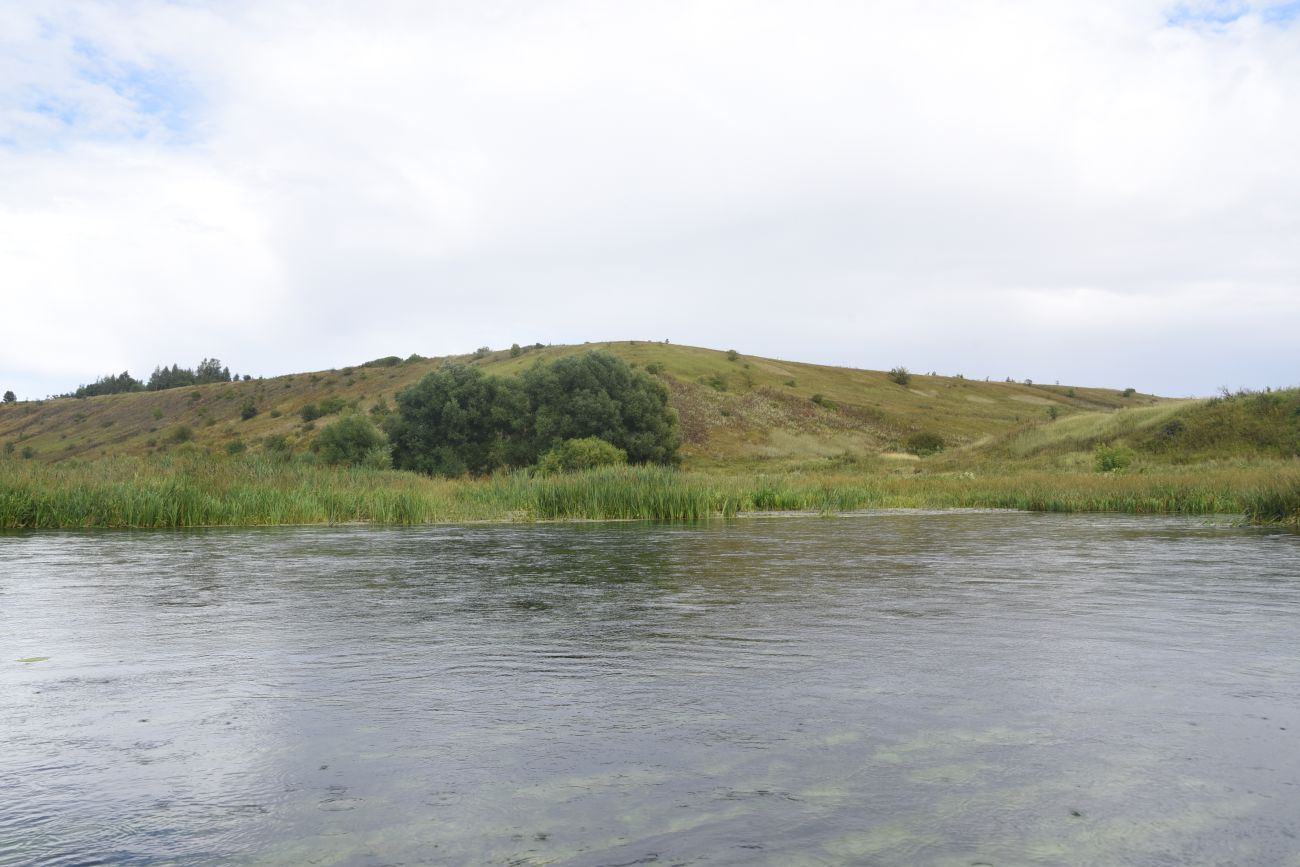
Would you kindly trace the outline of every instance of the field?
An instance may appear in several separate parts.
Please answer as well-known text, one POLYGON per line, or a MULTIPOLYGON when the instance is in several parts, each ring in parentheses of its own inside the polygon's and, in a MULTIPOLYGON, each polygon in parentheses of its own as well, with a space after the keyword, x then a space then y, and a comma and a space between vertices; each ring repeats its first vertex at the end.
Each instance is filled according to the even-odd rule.
POLYGON ((143 393, 17 403, 0 407, 0 528, 137 527, 594 519, 690 520, 755 511, 838 511, 880 508, 1007 508, 1031 510, 1243 515, 1260 522, 1300 523, 1300 391, 1290 390, 1203 400, 1168 400, 1126 389, 973 381, 956 376, 913 375, 903 384, 884 372, 826 367, 660 343, 628 342, 496 352, 456 359, 499 375, 514 375, 540 360, 593 349, 612 351, 666 383, 685 439, 681 468, 629 467, 545 478, 522 471, 476 480, 441 480, 395 471, 315 466, 309 451, 317 426, 339 412, 383 412, 397 391, 440 366, 444 359, 395 359, 329 371, 143 393), (249 419, 240 411, 249 402, 258 410, 249 419))

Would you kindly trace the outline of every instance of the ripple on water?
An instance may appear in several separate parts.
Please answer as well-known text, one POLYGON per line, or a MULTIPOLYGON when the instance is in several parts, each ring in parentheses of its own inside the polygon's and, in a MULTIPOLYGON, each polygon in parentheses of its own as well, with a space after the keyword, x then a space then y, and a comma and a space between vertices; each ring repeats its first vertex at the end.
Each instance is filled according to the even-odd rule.
POLYGON ((48 656, 40 665, 0 664, 0 864, 532 863, 1277 864, 1300 858, 1295 797, 1300 785, 1300 539, 1177 519, 971 513, 751 519, 689 527, 618 525, 387 529, 363 528, 0 536, 0 660, 48 656))

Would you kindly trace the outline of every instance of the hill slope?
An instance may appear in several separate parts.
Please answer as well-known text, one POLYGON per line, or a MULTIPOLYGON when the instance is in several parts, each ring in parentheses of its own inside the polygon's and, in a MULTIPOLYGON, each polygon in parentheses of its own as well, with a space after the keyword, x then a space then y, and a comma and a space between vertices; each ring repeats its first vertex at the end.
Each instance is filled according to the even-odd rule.
MULTIPOLYGON (((708 467, 748 464, 785 466, 843 456, 858 457, 899 452, 914 433, 934 434, 951 447, 973 449, 1058 417, 1052 427, 1068 425, 1072 417, 1138 406, 1157 413, 1178 411, 1178 403, 1112 389, 1035 385, 913 374, 906 386, 894 382, 887 373, 768 359, 709 349, 635 341, 531 348, 513 355, 508 351, 453 358, 498 375, 515 375, 536 362, 591 350, 606 350, 663 379, 680 416, 685 442, 681 453, 687 466, 708 467)), ((299 451, 310 446, 315 427, 330 420, 304 421, 303 411, 307 406, 368 412, 392 406, 394 395, 448 359, 393 359, 332 370, 150 392, 17 403, 0 407, 0 440, 5 449, 43 461, 192 450, 230 452, 280 446, 299 451), (257 409, 252 418, 241 418, 246 403, 257 409)))

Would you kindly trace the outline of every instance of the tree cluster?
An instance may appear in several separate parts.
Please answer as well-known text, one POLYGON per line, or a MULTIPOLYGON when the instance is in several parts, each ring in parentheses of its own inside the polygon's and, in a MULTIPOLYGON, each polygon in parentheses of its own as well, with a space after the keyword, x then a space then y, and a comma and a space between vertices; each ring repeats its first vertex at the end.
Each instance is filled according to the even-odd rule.
POLYGON ((487 473, 497 469, 533 465, 539 458, 567 441, 596 438, 623 452, 631 463, 672 463, 680 442, 676 413, 668 405, 668 393, 664 385, 609 353, 591 352, 533 366, 516 380, 487 376, 471 365, 447 364, 397 395, 397 411, 384 422, 392 446, 393 466, 436 475, 455 476, 487 473))
POLYGON ((218 359, 205 357, 195 369, 181 368, 174 363, 170 368, 163 366, 155 368, 146 386, 148 390, 154 391, 180 387, 233 381, 228 367, 223 367, 218 359))
POLYGON ((80 385, 71 396, 78 398, 92 397, 96 396, 140 391, 144 389, 144 383, 132 377, 126 370, 121 373, 98 378, 95 382, 89 385, 80 385))

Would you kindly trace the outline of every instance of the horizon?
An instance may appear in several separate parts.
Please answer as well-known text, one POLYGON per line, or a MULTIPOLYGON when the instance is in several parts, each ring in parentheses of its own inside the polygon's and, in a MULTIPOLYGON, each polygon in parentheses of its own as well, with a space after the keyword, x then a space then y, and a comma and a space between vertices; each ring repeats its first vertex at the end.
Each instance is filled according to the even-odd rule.
POLYGON ((671 2, 643 9, 556 0, 524 7, 380 2, 358 12, 270 2, 0 5, 0 278, 3 291, 0 390, 37 400, 125 370, 142 379, 158 364, 192 366, 209 356, 254 377, 326 369, 392 354, 465 355, 479 346, 645 339, 832 366, 1125 388, 1171 397, 1294 386, 1300 361, 1300 4, 1291 0, 1152 0, 1025 4, 985 0, 955 8, 910 4, 671 2))
MULTIPOLYGON (((1052 381, 1023 377, 969 374, 962 370, 952 371, 908 368, 904 365, 895 365, 905 367, 912 375, 945 377, 996 383, 1005 382, 1121 390, 1132 386, 1139 392, 1166 399, 1204 399, 1232 392, 1279 391, 1300 387, 1293 384, 1267 384, 1260 386, 1222 386, 1212 394, 1161 394, 1130 385, 1114 383, 1052 381)), ((233 366, 224 359, 214 355, 200 359, 216 361, 237 381, 248 374, 253 380, 295 376, 363 366, 366 362, 382 358, 353 360, 317 369, 297 369, 273 372, 256 372, 233 366)), ((146 384, 155 369, 177 367, 193 370, 199 362, 179 362, 153 365, 148 372, 125 370, 105 373, 57 392, 51 392, 41 396, 17 396, 19 402, 72 398, 76 388, 94 383, 98 378, 125 373, 146 384)), ((593 349, 621 343, 638 344, 661 344, 689 350, 702 350, 725 353, 734 347, 700 346, 663 340, 628 338, 621 340, 584 341, 570 344, 543 344, 547 348, 561 348, 589 346, 593 349)), ((871 368, 826 363, 797 358, 758 355, 737 349, 742 356, 777 362, 807 364, 822 367, 886 373, 887 367, 871 368)), ((428 360, 436 360, 474 356, 476 350, 440 354, 410 353, 387 353, 405 359, 414 354, 428 360)), ((510 351, 510 346, 487 346, 493 353, 510 351)))

